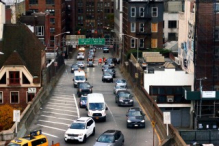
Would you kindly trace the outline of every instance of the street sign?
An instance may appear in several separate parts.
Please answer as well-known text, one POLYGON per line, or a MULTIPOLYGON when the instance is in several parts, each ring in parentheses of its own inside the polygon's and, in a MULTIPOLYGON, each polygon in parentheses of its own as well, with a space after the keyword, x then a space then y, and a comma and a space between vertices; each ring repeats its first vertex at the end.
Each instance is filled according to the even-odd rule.
POLYGON ((103 38, 92 38, 80 39, 79 37, 78 41, 78 45, 105 45, 105 39, 103 38))
POLYGON ((170 112, 163 112, 163 118, 164 124, 171 124, 171 117, 170 112))
POLYGON ((13 121, 16 122, 20 122, 20 110, 13 110, 13 121))

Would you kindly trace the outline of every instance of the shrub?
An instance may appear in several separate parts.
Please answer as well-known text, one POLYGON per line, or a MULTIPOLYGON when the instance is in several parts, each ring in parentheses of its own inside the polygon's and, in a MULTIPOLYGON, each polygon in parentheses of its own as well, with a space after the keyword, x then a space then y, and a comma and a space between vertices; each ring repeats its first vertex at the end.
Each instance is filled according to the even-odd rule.
POLYGON ((11 128, 14 123, 13 120, 13 112, 14 108, 12 106, 5 104, 7 105, 4 105, 0 106, 0 131, 5 130, 11 128))

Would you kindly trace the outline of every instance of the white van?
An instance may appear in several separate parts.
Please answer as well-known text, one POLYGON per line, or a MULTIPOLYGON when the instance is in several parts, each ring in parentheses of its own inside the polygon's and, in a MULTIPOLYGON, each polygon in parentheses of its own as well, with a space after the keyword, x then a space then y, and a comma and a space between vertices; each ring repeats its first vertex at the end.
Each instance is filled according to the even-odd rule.
POLYGON ((87 98, 87 102, 86 109, 88 112, 88 117, 92 117, 95 120, 101 120, 106 121, 106 110, 108 110, 108 109, 105 102, 103 94, 99 93, 90 93, 92 94, 88 94, 87 98))
POLYGON ((78 71, 74 71, 73 83, 75 88, 77 87, 79 81, 80 82, 84 82, 88 79, 86 77, 86 73, 82 70, 76 70, 78 71))

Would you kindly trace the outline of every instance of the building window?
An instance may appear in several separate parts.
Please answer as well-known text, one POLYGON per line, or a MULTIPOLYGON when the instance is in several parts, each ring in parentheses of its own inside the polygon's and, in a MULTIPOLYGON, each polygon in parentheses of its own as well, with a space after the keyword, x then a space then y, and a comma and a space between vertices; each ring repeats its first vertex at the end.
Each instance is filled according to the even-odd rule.
POLYGON ((55 18, 50 18, 50 23, 55 24, 55 18))
POLYGON ((3 92, 0 92, 0 104, 4 103, 3 102, 3 92))
POLYGON ((10 71, 9 74, 9 84, 20 84, 20 80, 19 71, 10 71))
POLYGON ((214 37, 216 41, 217 40, 218 42, 219 38, 219 28, 215 29, 214 37))
POLYGON ((139 10, 139 15, 140 17, 144 17, 144 13, 145 9, 144 7, 140 7, 139 10))
POLYGON ((131 43, 130 41, 131 44, 131 48, 135 48, 135 39, 133 38, 130 39, 131 43))
POLYGON ((48 9, 45 11, 51 13, 49 14, 54 16, 55 14, 55 10, 53 9, 48 9))
POLYGON ((171 41, 177 41, 176 33, 168 33, 168 40, 171 41))
POLYGON ((140 43, 140 47, 139 45, 140 48, 144 48, 144 39, 139 39, 140 43))
POLYGON ((11 103, 19 103, 19 99, 18 92, 11 92, 11 96, 9 97, 11 97, 10 101, 11 99, 11 103))
POLYGON ((144 32, 144 23, 139 23, 139 30, 140 32, 144 32))
POLYGON ((151 48, 157 48, 157 39, 151 39, 151 48))
POLYGON ((135 7, 131 7, 131 17, 136 17, 136 8, 135 7))
POLYGON ((219 3, 215 3, 215 11, 218 12, 219 12, 219 3))
POLYGON ((136 23, 131 23, 131 32, 136 32, 136 23))
POLYGON ((158 8, 156 7, 152 7, 152 17, 158 17, 158 8))
POLYGON ((156 23, 151 23, 151 32, 158 32, 158 24, 156 23))
POLYGON ((51 27, 50 29, 50 33, 54 33, 55 32, 55 28, 51 27))
POLYGON ((38 0, 29 0, 29 4, 38 4, 38 0))
POLYGON ((44 26, 36 26, 35 30, 36 36, 44 36, 44 26))
POLYGON ((168 28, 177 28, 177 21, 168 21, 168 28))
POLYGON ((35 96, 35 94, 33 93, 27 93, 27 102, 31 102, 35 96))
POLYGON ((46 0, 46 4, 54 4, 54 0, 46 0))

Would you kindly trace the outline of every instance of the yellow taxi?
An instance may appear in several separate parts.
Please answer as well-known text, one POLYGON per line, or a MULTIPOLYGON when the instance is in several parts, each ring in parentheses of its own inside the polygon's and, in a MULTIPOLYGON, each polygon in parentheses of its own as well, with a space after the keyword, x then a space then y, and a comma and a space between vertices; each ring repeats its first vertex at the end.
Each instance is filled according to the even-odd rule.
POLYGON ((49 146, 47 137, 44 135, 42 135, 42 131, 40 130, 36 130, 38 131, 34 131, 30 132, 30 135, 22 137, 23 138, 16 138, 9 143, 8 146, 49 146))

